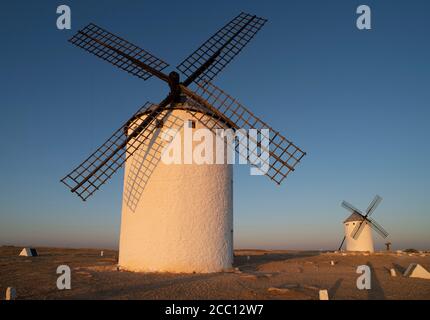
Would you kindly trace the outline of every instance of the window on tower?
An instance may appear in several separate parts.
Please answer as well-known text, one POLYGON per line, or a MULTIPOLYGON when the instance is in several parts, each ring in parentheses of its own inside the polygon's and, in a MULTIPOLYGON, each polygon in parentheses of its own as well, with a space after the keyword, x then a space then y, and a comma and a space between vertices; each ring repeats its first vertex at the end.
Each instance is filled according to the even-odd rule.
POLYGON ((195 121, 191 120, 188 120, 188 128, 194 129, 196 126, 195 125, 195 121))

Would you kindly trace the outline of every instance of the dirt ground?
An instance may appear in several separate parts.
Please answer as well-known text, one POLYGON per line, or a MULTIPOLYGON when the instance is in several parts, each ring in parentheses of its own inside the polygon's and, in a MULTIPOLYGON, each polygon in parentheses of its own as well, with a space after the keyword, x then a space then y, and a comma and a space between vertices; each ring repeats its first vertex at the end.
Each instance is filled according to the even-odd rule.
POLYGON ((281 251, 239 250, 235 251, 235 269, 228 272, 209 274, 134 273, 116 270, 118 251, 104 250, 104 256, 100 257, 100 250, 76 249, 37 248, 39 257, 18 257, 22 248, 12 247, 0 247, 0 299, 4 299, 7 286, 16 288, 18 299, 214 299, 318 299, 319 289, 327 289, 331 300, 354 299, 423 299, 430 300, 430 280, 403 277, 402 274, 410 263, 418 263, 430 271, 430 254, 384 253, 365 254, 361 253, 323 253, 315 251, 281 251), (58 290, 56 286, 57 277, 56 270, 59 265, 68 265, 72 271, 72 290, 58 290), (360 275, 356 273, 357 266, 367 264, 372 272, 371 290, 357 290, 356 281, 360 275), (397 272, 397 277, 390 277, 389 268, 394 268, 397 272), (330 265, 330 261, 335 261, 335 266, 330 265))

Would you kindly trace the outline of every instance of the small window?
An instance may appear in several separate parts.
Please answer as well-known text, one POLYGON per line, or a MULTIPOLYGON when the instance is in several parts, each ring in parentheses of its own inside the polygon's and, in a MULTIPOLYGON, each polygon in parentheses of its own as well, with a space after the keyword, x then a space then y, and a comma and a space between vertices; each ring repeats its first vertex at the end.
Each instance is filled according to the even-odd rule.
POLYGON ((194 129, 196 126, 195 125, 195 121, 191 120, 188 120, 188 128, 190 128, 194 129))
POLYGON ((354 221, 353 226, 355 226, 355 222, 354 221))

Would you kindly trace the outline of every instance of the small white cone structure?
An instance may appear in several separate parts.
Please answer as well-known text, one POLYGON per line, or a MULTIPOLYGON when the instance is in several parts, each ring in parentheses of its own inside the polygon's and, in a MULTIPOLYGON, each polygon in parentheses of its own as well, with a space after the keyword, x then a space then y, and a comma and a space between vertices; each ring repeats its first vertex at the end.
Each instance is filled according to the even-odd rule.
POLYGON ((23 248, 19 255, 19 256, 23 256, 30 257, 38 256, 38 254, 36 250, 37 249, 31 248, 23 248))
MULTIPOLYGON (((165 121, 158 124, 160 128, 145 142, 125 164, 124 184, 119 253, 119 266, 123 270, 147 272, 202 273, 218 272, 232 267, 233 257, 233 221, 232 164, 196 164, 195 159, 191 159, 192 164, 184 164, 191 156, 189 146, 195 154, 206 154, 199 147, 206 138, 201 137, 195 141, 190 140, 197 129, 206 129, 204 125, 186 111, 190 106, 186 104, 178 104, 165 121), (179 129, 174 141, 181 139, 179 154, 183 164, 167 164, 162 160, 157 161, 168 143, 162 138, 163 131, 170 129, 179 129)), ((166 156, 170 158, 177 150, 174 143, 166 156)), ((137 123, 145 119, 146 115, 141 115, 137 123)))
POLYGON ((354 239, 352 236, 353 231, 357 224, 359 224, 364 220, 359 214, 353 213, 343 222, 344 226, 346 241, 346 251, 363 251, 374 252, 374 247, 371 228, 368 223, 364 221, 365 226, 362 227, 363 229, 357 239, 354 239))
POLYGON ((430 279, 430 272, 429 272, 423 267, 419 264, 413 263, 414 264, 410 264, 407 269, 404 273, 404 276, 407 277, 415 278, 430 279))

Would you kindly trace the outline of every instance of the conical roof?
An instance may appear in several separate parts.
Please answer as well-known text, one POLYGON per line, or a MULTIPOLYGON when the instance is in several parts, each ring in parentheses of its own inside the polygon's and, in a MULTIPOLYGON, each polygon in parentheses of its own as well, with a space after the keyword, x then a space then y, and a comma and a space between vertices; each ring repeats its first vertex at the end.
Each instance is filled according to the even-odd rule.
POLYGON ((352 221, 356 222, 357 221, 361 221, 363 220, 363 216, 355 212, 351 214, 343 223, 352 222, 352 221))

